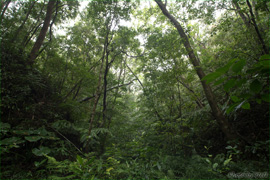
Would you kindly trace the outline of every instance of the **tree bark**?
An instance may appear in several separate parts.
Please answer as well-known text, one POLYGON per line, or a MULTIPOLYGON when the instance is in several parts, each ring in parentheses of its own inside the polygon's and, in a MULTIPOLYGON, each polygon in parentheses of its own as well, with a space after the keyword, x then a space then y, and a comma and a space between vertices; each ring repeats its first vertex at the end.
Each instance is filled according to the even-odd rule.
POLYGON ((42 45, 49 27, 51 19, 53 13, 53 9, 55 1, 56 0, 50 0, 47 5, 47 9, 46 16, 44 21, 43 26, 35 43, 33 47, 29 56, 29 61, 30 65, 32 65, 37 56, 39 50, 42 45))
POLYGON ((248 20, 247 19, 247 18, 242 11, 238 3, 237 4, 237 0, 233 0, 232 2, 236 9, 235 12, 236 10, 236 14, 237 12, 245 24, 247 28, 250 28, 250 24, 248 20))
MULTIPOLYGON (((101 61, 102 61, 101 64, 99 72, 99 76, 98 85, 96 89, 95 97, 92 111, 90 119, 88 134, 88 138, 91 134, 92 128, 95 117, 96 110, 97 106, 101 93, 102 76, 104 60, 107 50, 109 44, 108 39, 109 33, 108 30, 105 39, 101 61)), ((90 139, 88 139, 86 143, 85 149, 86 147, 86 152, 90 151, 89 150, 89 145, 90 139)))
POLYGON ((155 0, 162 12, 173 24, 177 30, 184 43, 184 46, 188 54, 189 59, 193 65, 195 70, 201 81, 204 91, 205 94, 214 116, 221 129, 225 135, 228 140, 232 140, 238 137, 237 136, 237 135, 228 121, 225 117, 222 112, 218 106, 211 88, 206 82, 201 80, 205 75, 205 74, 200 66, 199 60, 195 55, 191 46, 188 38, 182 27, 178 21, 170 14, 161 0, 155 0))
MULTIPOLYGON (((102 118, 102 122, 100 126, 102 128, 104 128, 106 125, 107 118, 106 114, 107 106, 107 77, 109 70, 109 63, 108 59, 109 57, 109 52, 110 51, 106 50, 106 54, 105 69, 103 80, 104 81, 103 98, 103 103, 102 118)), ((106 136, 108 135, 104 134, 103 134, 101 138, 100 149, 100 154, 103 154, 105 151, 106 136)))
POLYGON ((258 12, 256 8, 257 1, 253 0, 252 0, 252 4, 253 10, 255 14, 256 20, 259 21, 260 21, 260 18, 258 12))
POLYGON ((0 24, 2 23, 2 19, 4 18, 5 11, 6 11, 11 1, 12 0, 7 0, 7 1, 3 3, 1 7, 1 11, 0 24), (2 7, 4 6, 4 8, 2 7), (2 9, 3 8, 3 11, 2 9))
POLYGON ((106 122, 106 117, 107 101, 107 77, 109 70, 109 64, 108 59, 109 53, 107 52, 106 54, 105 69, 103 80, 104 82, 103 97, 103 105, 102 116, 103 120, 101 124, 101 128, 105 126, 106 122))
POLYGON ((249 8, 249 10, 251 17, 251 21, 252 21, 256 32, 258 37, 263 49, 264 53, 265 54, 269 54, 269 48, 267 48, 262 37, 257 24, 256 21, 252 8, 251 4, 250 4, 249 0, 246 0, 246 2, 249 8))

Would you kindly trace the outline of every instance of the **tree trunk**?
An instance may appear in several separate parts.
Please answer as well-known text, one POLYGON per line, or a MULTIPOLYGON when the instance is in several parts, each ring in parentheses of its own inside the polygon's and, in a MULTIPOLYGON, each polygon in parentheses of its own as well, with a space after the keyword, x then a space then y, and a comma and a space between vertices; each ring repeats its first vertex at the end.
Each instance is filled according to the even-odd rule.
MULTIPOLYGON (((103 103, 102 118, 102 122, 100 126, 102 128, 104 128, 106 125, 107 116, 106 118, 107 102, 107 77, 109 70, 109 64, 108 59, 109 53, 107 50, 106 54, 105 69, 103 80, 104 81, 103 98, 103 103)), ((102 134, 101 136, 100 149, 100 154, 102 154, 106 151, 105 150, 106 134, 102 134)))
POLYGON ((37 56, 39 50, 42 45, 46 35, 48 28, 50 24, 51 18, 53 13, 53 9, 55 1, 56 0, 51 0, 48 2, 46 16, 44 21, 43 26, 35 43, 33 47, 29 56, 29 63, 32 65, 37 56))
POLYGON ((255 14, 256 19, 259 23, 260 19, 258 12, 256 8, 257 1, 256 0, 252 0, 252 7, 255 14))
POLYGON ((181 84, 189 91, 190 91, 195 99, 195 101, 200 109, 205 107, 205 105, 203 103, 196 94, 190 87, 188 84, 184 83, 186 81, 184 77, 180 76, 179 77, 180 79, 177 78, 177 81, 181 84))
POLYGON ((237 12, 245 24, 247 28, 250 28, 250 24, 251 25, 247 19, 247 18, 242 11, 237 1, 238 0, 233 0, 232 2, 236 9, 236 14, 237 12))
POLYGON ((193 65, 195 70, 201 81, 205 94, 214 116, 221 129, 227 138, 228 140, 232 140, 238 137, 236 133, 232 128, 228 121, 225 117, 222 112, 219 108, 214 95, 211 88, 206 82, 201 80, 205 75, 201 67, 200 66, 199 60, 195 55, 191 46, 188 38, 179 22, 167 11, 165 4, 162 3, 161 0, 155 0, 159 7, 162 11, 165 16, 171 21, 178 31, 179 35, 183 39, 185 48, 188 54, 189 59, 193 65))
MULTIPOLYGON (((99 76, 98 85, 96 90, 94 102, 92 111, 90 119, 88 134, 88 138, 91 134, 92 128, 95 117, 96 110, 99 99, 101 94, 101 90, 102 76, 104 60, 108 46, 109 45, 108 40, 109 32, 107 32, 106 38, 104 43, 103 52, 101 59, 102 60, 99 72, 99 76)), ((88 139, 86 143, 85 149, 86 147, 86 152, 90 151, 89 150, 89 145, 90 139, 88 139)))
POLYGON ((107 101, 107 77, 109 70, 109 65, 108 58, 109 54, 107 51, 105 65, 105 70, 103 79, 104 83, 103 96, 103 106, 102 115, 103 119, 102 117, 102 122, 100 126, 101 128, 104 127, 105 127, 106 121, 106 117, 107 101))
POLYGON ((250 4, 249 0, 246 0, 246 2, 249 8, 250 16, 251 14, 251 19, 253 23, 254 27, 258 37, 263 49, 264 53, 265 54, 269 54, 269 49, 265 44, 260 32, 257 24, 256 21, 252 8, 251 4, 250 4))
POLYGON ((5 11, 6 11, 11 1, 12 0, 7 0, 7 1, 3 3, 1 7, 1 11, 0 24, 2 23, 2 19, 4 18, 5 11), (4 9, 3 7, 4 5, 4 9), (2 11, 2 9, 3 9, 3 10, 2 11))

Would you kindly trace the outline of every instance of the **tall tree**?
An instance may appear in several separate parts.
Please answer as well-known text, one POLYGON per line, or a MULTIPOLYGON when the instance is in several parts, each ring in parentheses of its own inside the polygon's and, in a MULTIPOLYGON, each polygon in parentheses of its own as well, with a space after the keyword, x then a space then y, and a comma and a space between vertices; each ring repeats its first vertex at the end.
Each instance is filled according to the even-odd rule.
POLYGON ((39 50, 42 45, 45 38, 47 32, 50 25, 51 17, 52 19, 53 10, 55 2, 55 0, 50 0, 47 5, 47 9, 46 16, 44 20, 43 26, 41 30, 33 47, 30 53, 29 58, 29 63, 32 64, 33 64, 38 54, 39 50))
POLYGON ((218 123, 221 129, 228 139, 232 140, 238 137, 236 133, 233 129, 231 125, 223 114, 219 107, 214 94, 210 86, 205 82, 207 81, 202 80, 205 75, 204 71, 203 70, 200 65, 200 61, 198 57, 197 58, 191 46, 191 45, 188 37, 184 30, 180 24, 175 18, 175 17, 170 14, 167 9, 165 4, 160 0, 155 0, 162 12, 173 24, 174 25, 183 41, 184 45, 185 48, 188 54, 189 59, 193 65, 194 69, 195 69, 197 74, 199 77, 209 104, 211 108, 212 112, 218 123))

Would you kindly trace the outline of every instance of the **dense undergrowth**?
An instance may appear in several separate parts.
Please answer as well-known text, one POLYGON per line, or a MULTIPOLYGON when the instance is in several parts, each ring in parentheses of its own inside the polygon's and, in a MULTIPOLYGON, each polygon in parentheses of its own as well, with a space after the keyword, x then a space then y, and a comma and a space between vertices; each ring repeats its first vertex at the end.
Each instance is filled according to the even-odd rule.
MULTIPOLYGON (((192 11, 191 2, 178 2, 170 6, 172 13, 188 25, 185 30, 189 37, 193 49, 207 75, 199 79, 187 58, 187 54, 177 31, 164 17, 157 5, 147 9, 136 9, 138 2, 91 1, 84 11, 80 13, 80 21, 68 28, 65 36, 54 36, 52 27, 53 23, 60 24, 66 19, 75 17, 78 6, 78 1, 57 1, 52 13, 53 17, 41 49, 33 63, 29 62, 29 56, 45 18, 47 2, 35 1, 10 2, 6 0, 1 6, 1 26, 4 30, 1 36, 1 103, 0 140, 1 164, 0 179, 169 179, 269 179, 269 56, 262 47, 254 29, 249 28, 255 24, 244 24, 235 14, 228 10, 218 20, 205 12, 213 13, 216 8, 229 7, 237 1, 209 3, 199 2, 203 10, 192 11), (213 89, 217 105, 233 130, 237 133, 237 138, 229 140, 213 111, 201 85, 201 81, 207 82, 213 89), (210 30, 205 30, 205 35, 200 35, 198 25, 189 24, 185 18, 203 18, 206 26, 212 23, 210 30), (131 14, 139 19, 143 24, 133 28, 118 25, 120 20, 129 21, 131 14), (181 18, 176 8, 185 7, 190 16, 181 18), (151 16, 155 16, 157 24, 151 24, 149 20, 151 16), (138 36, 146 36, 144 45, 138 40, 138 36)), ((269 31, 266 27, 268 23, 269 3, 260 0, 253 8, 264 43, 269 40, 269 31)), ((247 15, 249 5, 240 0, 240 6, 247 15)))
MULTIPOLYGON (((229 147, 223 140, 223 136, 214 123, 206 127, 193 130, 186 126, 170 122, 165 123, 159 122, 141 122, 144 128, 138 126, 136 119, 142 117, 135 112, 130 116, 135 120, 127 126, 127 122, 122 122, 122 126, 126 126, 126 129, 117 129, 112 129, 111 141, 107 148, 105 153, 101 155, 96 151, 89 153, 83 152, 83 143, 80 138, 84 131, 76 123, 80 116, 71 110, 75 102, 61 103, 61 97, 53 87, 55 82, 41 73, 38 69, 29 69, 27 65, 23 64, 23 58, 10 54, 2 53, 2 100, 1 107, 2 111, 1 132, 1 179, 19 179, 24 178, 33 179, 116 179, 224 179, 245 172, 255 177, 261 174, 263 178, 268 170, 268 141, 259 141, 252 145, 246 146, 241 152, 237 147, 237 143, 229 147), (186 131, 177 135, 171 134, 179 128, 186 131), (126 139, 120 136, 131 137, 126 139)), ((204 120, 211 117, 207 112, 199 111, 191 116, 186 116, 187 123, 200 123, 202 115, 205 114, 204 120)), ((92 136, 96 138, 96 142, 92 142, 93 149, 98 145, 99 135, 106 132, 97 129, 92 136)), ((252 118, 245 117, 245 112, 239 112, 243 120, 239 118, 239 123, 252 123, 252 118)), ((258 116, 258 109, 253 111, 246 112, 248 117, 258 116)))

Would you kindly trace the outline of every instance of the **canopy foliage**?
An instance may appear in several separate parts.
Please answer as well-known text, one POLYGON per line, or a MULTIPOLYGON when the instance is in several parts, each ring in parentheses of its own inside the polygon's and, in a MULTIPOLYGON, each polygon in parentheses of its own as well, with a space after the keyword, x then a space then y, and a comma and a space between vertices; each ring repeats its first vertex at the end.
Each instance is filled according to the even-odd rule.
POLYGON ((219 0, 149 1, 93 0, 88 2, 55 0, 43 1, 16 1, 6 0, 1 2, 1 120, 0 124, 1 142, 1 179, 216 179, 235 178, 239 176, 268 179, 269 161, 269 27, 269 2, 265 0, 219 0))

